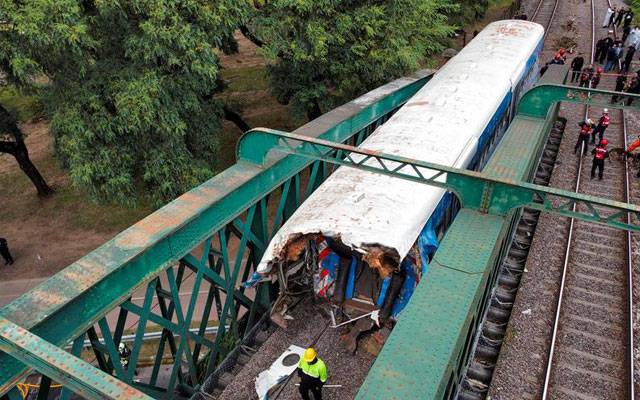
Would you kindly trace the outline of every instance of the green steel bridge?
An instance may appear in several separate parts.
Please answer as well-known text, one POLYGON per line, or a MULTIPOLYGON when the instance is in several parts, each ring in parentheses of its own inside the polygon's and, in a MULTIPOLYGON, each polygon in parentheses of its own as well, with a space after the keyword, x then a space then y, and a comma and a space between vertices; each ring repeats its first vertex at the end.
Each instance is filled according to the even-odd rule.
MULTIPOLYGON (((245 133, 238 146, 236 164, 150 215, 0 310, 0 397, 23 399, 18 386, 34 370, 42 375, 37 399, 46 399, 54 383, 62 386, 60 398, 192 398, 210 385, 210 376, 234 356, 235 347, 250 342, 267 315, 273 297, 268 283, 262 283, 255 289, 246 289, 239 284, 252 274, 271 238, 308 195, 339 165, 368 170, 445 188, 457 196, 462 207, 447 232, 429 268, 358 393, 357 399, 414 399, 417 388, 424 399, 450 398, 456 392, 501 262, 514 234, 514 227, 524 207, 640 232, 636 217, 627 222, 627 214, 640 216, 640 207, 529 183, 532 179, 547 136, 557 116, 560 101, 615 108, 609 102, 611 92, 564 86, 565 68, 559 73, 550 73, 521 99, 514 119, 485 168, 478 173, 356 148, 432 77, 427 71, 385 85, 356 102, 348 103, 290 133, 260 128, 245 133), (142 354, 144 335, 150 324, 163 329, 154 351, 151 378, 143 384, 133 376, 142 354), (134 330, 129 369, 121 368, 117 348, 127 331, 126 320, 133 315, 139 320, 134 330), (191 277, 192 291, 185 299, 180 290, 187 277, 191 277), (94 363, 85 362, 85 341, 89 342, 94 363), (210 323, 218 324, 216 336, 205 333, 210 323), (161 368, 169 368, 168 378, 160 382, 161 368), (144 292, 143 301, 135 301, 132 294, 144 292), (172 355, 168 364, 165 353, 172 355)), ((620 108, 640 109, 640 101, 633 106, 620 108)))

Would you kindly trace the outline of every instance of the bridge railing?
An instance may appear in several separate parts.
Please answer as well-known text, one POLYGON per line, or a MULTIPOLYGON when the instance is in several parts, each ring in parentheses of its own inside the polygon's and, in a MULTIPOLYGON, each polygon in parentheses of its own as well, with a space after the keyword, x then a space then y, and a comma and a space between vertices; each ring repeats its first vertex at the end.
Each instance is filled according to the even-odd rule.
MULTIPOLYGON (((190 396, 221 363, 225 357, 252 329, 268 309, 271 300, 268 284, 261 284, 255 289, 246 289, 239 284, 250 277, 272 236, 303 201, 331 172, 333 167, 324 162, 293 155, 281 155, 260 166, 240 162, 147 217, 0 310, 0 396, 22 398, 16 386, 34 369, 44 374, 40 384, 41 397, 61 383, 61 399, 69 399, 82 378, 68 373, 82 358, 125 384, 157 398, 172 397, 177 389, 182 396, 190 396), (127 369, 119 361, 118 347, 124 334, 135 334, 127 369), (150 352, 148 343, 143 347, 143 335, 152 325, 163 333, 150 352), (139 381, 133 372, 142 366, 142 357, 151 370, 150 379, 139 381), (45 352, 36 357, 33 349, 50 348, 49 343, 61 349, 71 344, 71 353, 45 352), (24 329, 31 334, 19 340, 5 332, 24 329), (205 333, 212 320, 219 325, 216 336, 205 333), (91 342, 90 354, 83 351, 85 339, 91 342)), ((431 74, 424 70, 415 76, 394 81, 330 112, 298 129, 296 133, 337 142, 358 145, 427 82, 431 74)), ((112 396, 106 390, 82 395, 95 398, 108 398, 112 396)))

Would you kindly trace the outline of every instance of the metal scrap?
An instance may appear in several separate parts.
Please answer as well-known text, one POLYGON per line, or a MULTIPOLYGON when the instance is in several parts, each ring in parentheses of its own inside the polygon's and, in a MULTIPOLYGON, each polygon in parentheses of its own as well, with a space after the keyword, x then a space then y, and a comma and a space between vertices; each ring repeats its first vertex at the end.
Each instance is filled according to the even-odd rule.
POLYGON ((261 400, 268 400, 271 394, 277 390, 280 384, 284 382, 297 368, 298 362, 304 353, 305 349, 294 345, 290 345, 267 370, 261 372, 257 377, 255 383, 256 392, 261 400))

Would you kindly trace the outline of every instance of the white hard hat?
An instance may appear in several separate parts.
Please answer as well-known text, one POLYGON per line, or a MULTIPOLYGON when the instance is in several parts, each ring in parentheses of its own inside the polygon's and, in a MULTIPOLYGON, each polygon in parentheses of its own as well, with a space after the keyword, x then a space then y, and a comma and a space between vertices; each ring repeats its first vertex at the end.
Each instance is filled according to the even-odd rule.
POLYGON ((122 343, 119 343, 118 349, 121 351, 123 351, 125 347, 125 344, 121 342, 122 343))
POLYGON ((593 123, 593 122, 589 117, 586 121, 586 123, 592 125, 593 123))
POLYGON ((604 108, 603 111, 603 113, 608 113, 608 109, 606 108, 604 108))

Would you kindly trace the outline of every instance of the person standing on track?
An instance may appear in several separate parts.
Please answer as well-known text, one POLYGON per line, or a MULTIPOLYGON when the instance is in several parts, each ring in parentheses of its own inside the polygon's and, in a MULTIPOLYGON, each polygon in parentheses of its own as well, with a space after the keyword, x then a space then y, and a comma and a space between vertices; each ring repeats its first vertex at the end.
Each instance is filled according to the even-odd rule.
POLYGON ((317 353, 314 348, 309 347, 305 351, 299 362, 297 371, 300 378, 301 378, 299 390, 303 400, 310 400, 309 394, 310 390, 313 394, 314 400, 322 400, 322 386, 327 382, 327 369, 325 364, 321 359, 317 357, 317 353))
POLYGON ((582 87, 588 87, 594 73, 593 65, 589 64, 588 66, 583 69, 581 74, 580 77, 580 81, 579 86, 582 87))
MULTIPOLYGON (((614 90, 617 92, 621 92, 624 90, 627 80, 627 75, 625 74, 619 74, 616 80, 616 85, 614 90)), ((612 96, 611 103, 617 103, 620 97, 618 94, 616 94, 612 96)))
POLYGON ((603 114, 600 118, 596 127, 591 134, 591 144, 594 145, 596 136, 597 134, 599 137, 599 142, 603 140, 603 137, 606 130, 610 123, 610 118, 609 113, 607 108, 603 109, 603 114))
POLYGON ((607 27, 611 27, 614 23, 617 13, 619 12, 617 7, 614 7, 613 10, 612 14, 611 14, 608 22, 607 27))
POLYGON ((606 148, 608 144, 608 139, 602 139, 600 143, 592 150, 592 154, 594 155, 591 172, 591 179, 595 179, 595 172, 598 168, 598 179, 601 180, 603 179, 604 164, 604 160, 609 157, 609 153, 606 148))
MULTIPOLYGON (((640 92, 640 80, 638 76, 636 75, 632 80, 627 90, 627 93, 634 94, 639 94, 640 92)), ((631 106, 633 102, 634 98, 629 96, 626 103, 627 106, 631 106)))
POLYGON ((622 39, 621 39, 623 42, 626 41, 626 40, 629 35, 631 31, 631 27, 630 26, 626 26, 623 28, 623 32, 622 39))
POLYGON ((624 28, 626 28, 630 27, 630 25, 633 19, 634 15, 633 11, 631 9, 627 9, 626 13, 623 20, 624 21, 623 24, 624 28))
POLYGON ((595 47, 594 60, 599 60, 601 55, 602 55, 605 45, 606 38, 601 38, 601 39, 597 41, 595 47))
POLYGON ((607 56, 609 49, 614 46, 614 42, 612 38, 607 36, 603 40, 600 53, 599 52, 599 57, 595 57, 594 59, 599 61, 600 64, 603 64, 604 61, 607 56))
POLYGON ((633 56, 634 56, 636 50, 634 46, 628 46, 624 61, 622 64, 622 71, 627 72, 628 72, 630 67, 633 60, 633 56))
POLYGON ((580 128, 578 139, 574 148, 574 155, 581 149, 582 144, 584 144, 584 155, 588 149, 589 140, 593 126, 593 122, 590 118, 578 124, 580 128))
MULTIPOLYGON (((625 156, 628 157, 629 157, 634 150, 639 147, 640 147, 640 136, 638 136, 638 137, 635 141, 630 144, 626 150, 625 156)), ((640 178, 640 169, 639 167, 636 177, 640 178)))
POLYGON ((7 240, 4 238, 0 237, 0 256, 1 254, 5 261, 5 265, 11 265, 15 262, 9 250, 7 240))
POLYGON ((614 24, 615 26, 619 26, 623 19, 626 13, 627 12, 623 9, 620 9, 615 19, 614 24))
POLYGON ((607 61, 604 67, 604 72, 608 72, 615 68, 616 65, 622 54, 622 49, 620 44, 617 44, 608 49, 606 60, 607 58, 607 61))
POLYGON ((572 73, 571 82, 578 82, 579 80, 581 71, 584 64, 584 58, 582 57, 582 53, 579 53, 578 56, 573 59, 571 63, 571 67, 572 73))

